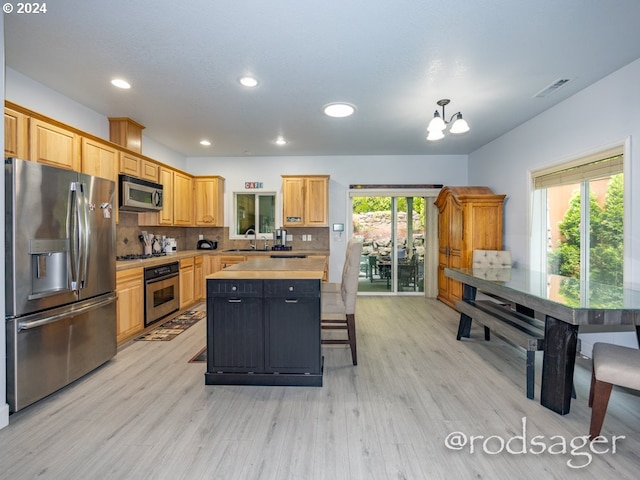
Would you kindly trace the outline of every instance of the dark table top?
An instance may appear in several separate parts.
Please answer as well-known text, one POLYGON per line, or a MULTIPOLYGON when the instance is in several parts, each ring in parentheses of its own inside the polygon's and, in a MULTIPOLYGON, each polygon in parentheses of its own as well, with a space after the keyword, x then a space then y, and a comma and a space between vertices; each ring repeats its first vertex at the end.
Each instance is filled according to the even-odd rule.
POLYGON ((488 293, 492 293, 563 321, 573 324, 614 325, 640 325, 640 291, 549 274, 518 267, 505 268, 445 269, 445 274, 449 277, 488 293))

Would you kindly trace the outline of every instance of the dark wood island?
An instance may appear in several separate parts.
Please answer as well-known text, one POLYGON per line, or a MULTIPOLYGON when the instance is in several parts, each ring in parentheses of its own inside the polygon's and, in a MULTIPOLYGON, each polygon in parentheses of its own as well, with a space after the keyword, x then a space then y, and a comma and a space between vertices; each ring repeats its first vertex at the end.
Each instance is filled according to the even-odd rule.
POLYGON ((256 258, 226 268, 207 277, 207 369, 204 382, 209 385, 259 385, 322 386, 322 364, 320 331, 320 294, 326 259, 292 258, 256 258))

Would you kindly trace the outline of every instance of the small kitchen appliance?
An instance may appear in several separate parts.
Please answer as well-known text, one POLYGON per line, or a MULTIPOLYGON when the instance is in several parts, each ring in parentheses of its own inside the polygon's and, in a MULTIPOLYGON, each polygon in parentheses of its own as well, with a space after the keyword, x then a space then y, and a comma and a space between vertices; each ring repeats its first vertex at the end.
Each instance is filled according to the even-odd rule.
POLYGON ((200 250, 209 250, 207 249, 213 250, 217 248, 217 241, 210 240, 204 239, 202 239, 198 241, 197 245, 197 249, 200 250))
POLYGON ((287 232, 285 229, 281 228, 279 229, 275 229, 274 234, 274 246, 277 247, 282 247, 286 246, 286 240, 287 232))

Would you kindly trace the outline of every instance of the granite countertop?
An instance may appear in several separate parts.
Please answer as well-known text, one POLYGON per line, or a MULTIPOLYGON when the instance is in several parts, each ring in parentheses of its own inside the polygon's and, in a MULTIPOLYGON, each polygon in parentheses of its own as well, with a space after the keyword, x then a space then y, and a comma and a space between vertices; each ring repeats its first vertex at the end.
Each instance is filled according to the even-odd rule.
POLYGON ((283 251, 261 250, 239 251, 235 250, 231 251, 219 250, 195 250, 186 250, 155 257, 143 259, 116 261, 116 271, 125 270, 135 268, 144 268, 156 266, 179 261, 184 258, 186 258, 203 255, 228 256, 234 256, 261 257, 275 255, 280 255, 284 256, 291 255, 310 255, 329 256, 330 251, 322 250, 297 250, 283 251))

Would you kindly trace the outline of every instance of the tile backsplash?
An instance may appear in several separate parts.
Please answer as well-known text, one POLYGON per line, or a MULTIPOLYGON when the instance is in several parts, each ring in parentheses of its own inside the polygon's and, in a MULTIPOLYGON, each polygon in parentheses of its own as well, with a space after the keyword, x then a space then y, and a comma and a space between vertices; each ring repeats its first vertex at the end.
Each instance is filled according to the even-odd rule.
MULTIPOLYGON (((221 250, 237 248, 248 248, 249 244, 254 239, 229 240, 229 227, 190 227, 138 226, 138 213, 120 212, 119 217, 119 222, 116 228, 116 255, 120 256, 143 253, 143 246, 138 237, 143 230, 154 235, 176 238, 177 251, 196 250, 199 235, 203 235, 205 239, 218 241, 217 249, 221 250)), ((328 227, 298 227, 287 229, 288 234, 292 236, 293 240, 287 243, 293 246, 293 250, 321 250, 328 251, 330 243, 330 232, 328 227), (303 236, 310 237, 311 241, 302 241, 303 236)), ((258 248, 263 248, 264 242, 258 235, 258 248)), ((270 248, 273 244, 273 238, 268 235, 267 244, 270 248)))

